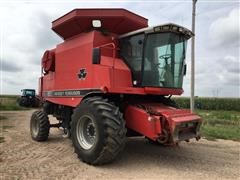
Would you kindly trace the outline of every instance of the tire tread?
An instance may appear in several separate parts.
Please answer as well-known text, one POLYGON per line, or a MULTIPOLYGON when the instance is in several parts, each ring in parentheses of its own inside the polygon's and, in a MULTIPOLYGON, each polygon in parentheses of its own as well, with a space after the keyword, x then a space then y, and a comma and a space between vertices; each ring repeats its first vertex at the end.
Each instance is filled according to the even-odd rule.
POLYGON ((90 97, 90 98, 83 100, 83 102, 75 109, 73 114, 72 117, 72 121, 76 120, 77 115, 81 110, 82 103, 86 104, 96 110, 97 114, 102 117, 101 118, 103 125, 104 136, 103 143, 104 145, 101 151, 98 155, 96 159, 92 161, 80 157, 79 149, 75 147, 75 151, 78 155, 79 158, 83 161, 89 164, 95 165, 99 165, 109 163, 111 162, 121 153, 125 146, 126 138, 126 133, 127 131, 125 127, 125 122, 123 118, 122 114, 116 106, 106 98, 100 97, 90 97))
POLYGON ((39 130, 37 134, 37 136, 33 136, 33 134, 31 131, 31 136, 33 140, 38 141, 46 141, 48 138, 49 134, 50 124, 47 114, 42 111, 36 111, 32 114, 31 121, 35 120, 39 121, 39 130))

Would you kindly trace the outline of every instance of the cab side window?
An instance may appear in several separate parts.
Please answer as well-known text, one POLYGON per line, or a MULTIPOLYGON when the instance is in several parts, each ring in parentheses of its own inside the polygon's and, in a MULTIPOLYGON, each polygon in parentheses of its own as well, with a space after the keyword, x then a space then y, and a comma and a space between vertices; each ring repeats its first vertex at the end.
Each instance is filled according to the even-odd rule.
POLYGON ((141 34, 125 38, 120 40, 120 54, 127 64, 131 69, 132 70, 133 80, 140 81, 141 76, 142 60, 143 50, 143 46, 144 34, 141 34))

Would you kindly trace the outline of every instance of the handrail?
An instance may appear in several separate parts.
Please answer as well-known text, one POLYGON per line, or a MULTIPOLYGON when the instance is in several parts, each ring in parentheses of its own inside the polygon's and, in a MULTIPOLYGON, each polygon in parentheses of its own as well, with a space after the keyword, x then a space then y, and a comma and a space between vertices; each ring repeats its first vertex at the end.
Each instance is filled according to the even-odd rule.
POLYGON ((112 49, 113 51, 113 55, 112 53, 113 56, 111 57, 116 58, 116 54, 115 50, 117 50, 116 45, 113 43, 109 43, 105 44, 98 47, 100 48, 112 49), (105 46, 109 46, 110 44, 112 47, 113 48, 108 48, 105 46))

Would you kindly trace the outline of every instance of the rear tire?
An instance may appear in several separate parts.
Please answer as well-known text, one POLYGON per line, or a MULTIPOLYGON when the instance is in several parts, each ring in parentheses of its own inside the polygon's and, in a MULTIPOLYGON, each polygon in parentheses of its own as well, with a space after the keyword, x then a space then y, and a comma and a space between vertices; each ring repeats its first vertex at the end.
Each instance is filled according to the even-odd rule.
POLYGON ((98 165, 108 163, 112 161, 121 153, 124 148, 126 140, 126 133, 125 122, 120 112, 118 107, 117 107, 107 99, 100 97, 90 97, 90 98, 83 100, 79 106, 74 110, 72 117, 71 131, 72 139, 75 151, 80 159, 85 162, 92 165, 98 165))
POLYGON ((32 115, 30 123, 30 130, 32 139, 36 141, 45 141, 47 140, 49 135, 50 123, 48 117, 46 113, 42 111, 35 111, 32 115))
POLYGON ((39 100, 36 98, 34 98, 31 103, 31 106, 34 107, 39 107, 39 100))
POLYGON ((29 107, 30 104, 29 103, 27 98, 25 97, 21 97, 19 101, 19 106, 25 107, 29 107))

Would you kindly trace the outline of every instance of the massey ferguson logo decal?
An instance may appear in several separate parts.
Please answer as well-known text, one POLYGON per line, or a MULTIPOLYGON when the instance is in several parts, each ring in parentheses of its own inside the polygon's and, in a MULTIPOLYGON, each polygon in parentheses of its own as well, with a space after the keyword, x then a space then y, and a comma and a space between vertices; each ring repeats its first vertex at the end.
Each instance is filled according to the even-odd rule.
POLYGON ((79 79, 81 80, 85 80, 87 74, 86 69, 87 68, 83 68, 81 69, 80 70, 78 76, 79 79))

